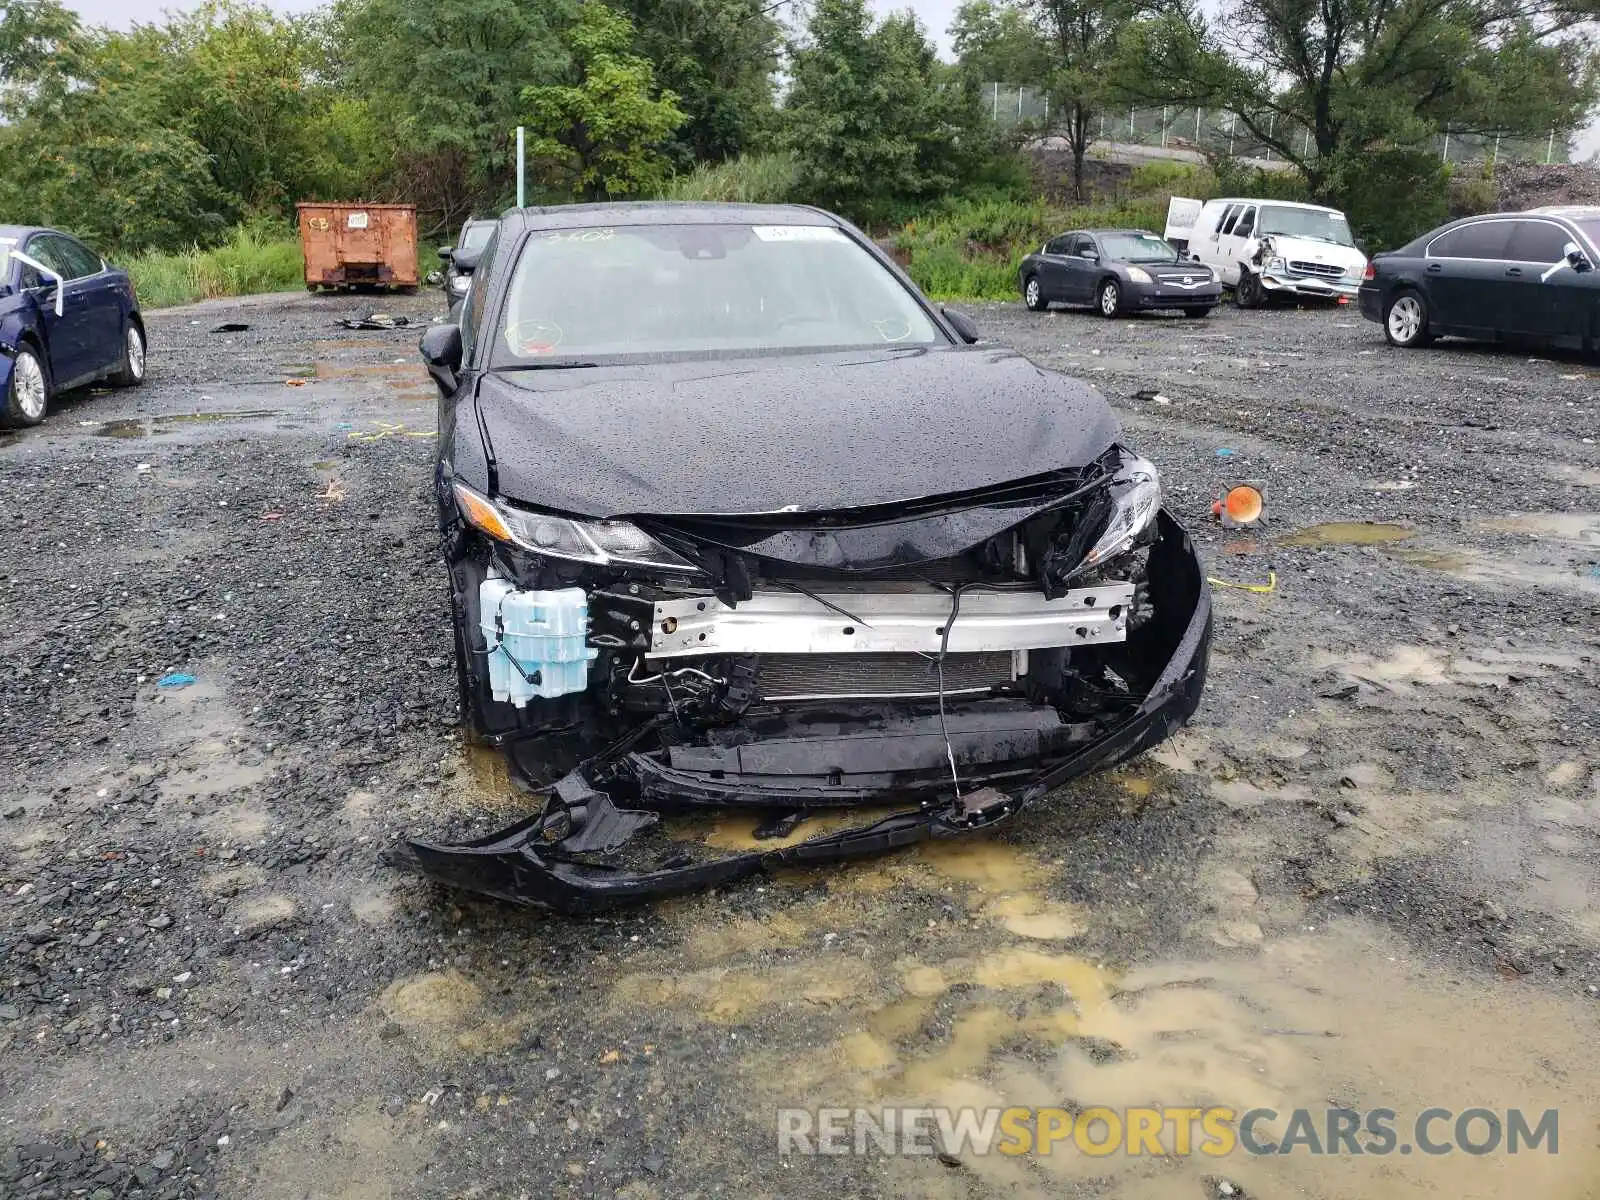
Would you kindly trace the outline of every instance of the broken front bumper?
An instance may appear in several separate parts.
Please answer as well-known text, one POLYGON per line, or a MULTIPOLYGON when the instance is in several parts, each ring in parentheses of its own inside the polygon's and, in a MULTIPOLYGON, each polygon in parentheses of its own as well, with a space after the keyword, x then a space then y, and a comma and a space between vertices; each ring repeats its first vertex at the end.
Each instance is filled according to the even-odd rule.
MULTIPOLYGON (((749 716, 706 737, 656 753, 639 752, 637 735, 589 759, 554 785, 543 813, 485 838, 453 846, 414 840, 408 845, 416 866, 442 883, 519 903, 573 913, 713 886, 779 867, 841 861, 989 827, 1066 782, 1123 761, 1165 740, 1196 710, 1204 687, 1211 628, 1211 606, 1204 573, 1189 537, 1162 511, 1150 561, 1151 616, 1125 643, 1140 677, 1142 697, 1111 720, 1073 722, 1052 707, 1014 696, 954 705, 942 716, 922 704, 777 710, 749 716), (671 855, 643 863, 636 852, 662 816, 736 810, 780 824, 818 810, 901 803, 905 807, 866 824, 772 849, 755 849, 708 861, 671 855), (953 788, 947 755, 957 763, 962 787, 953 788), (614 803, 612 793, 627 796, 627 808, 614 803)), ((693 637, 739 638, 738 607, 697 610, 693 637)), ((802 620, 792 629, 797 639, 823 635, 802 620)), ((516 744, 512 755, 532 753, 527 744, 516 744)), ((675 624, 675 634, 691 619, 687 611, 675 624)))
POLYGON ((1359 293, 1360 281, 1349 277, 1325 277, 1298 275, 1292 273, 1268 271, 1262 274, 1260 282, 1265 291, 1278 295, 1299 295, 1324 299, 1353 298, 1359 293))

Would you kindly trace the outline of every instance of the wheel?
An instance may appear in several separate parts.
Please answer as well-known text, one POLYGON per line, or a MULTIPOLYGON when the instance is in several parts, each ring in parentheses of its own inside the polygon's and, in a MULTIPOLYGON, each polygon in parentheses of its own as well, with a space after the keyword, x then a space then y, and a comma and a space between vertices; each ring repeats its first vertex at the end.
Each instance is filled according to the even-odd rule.
POLYGON ((1258 275, 1242 269, 1239 281, 1235 289, 1235 302, 1240 309, 1253 309, 1261 307, 1265 299, 1258 275))
POLYGON ((1120 289, 1115 279, 1107 279, 1101 285, 1097 293, 1097 307, 1102 316, 1109 318, 1114 318, 1118 316, 1121 310, 1120 289))
POLYGON ((144 380, 146 368, 146 346, 144 333, 138 324, 130 320, 127 324, 124 333, 123 357, 119 367, 110 380, 114 386, 125 387, 139 386, 144 380))
POLYGON ((1039 279, 1036 275, 1029 275, 1024 282, 1023 293, 1024 303, 1028 310, 1037 312, 1047 310, 1048 302, 1044 299, 1039 279))
POLYGON ((0 406, 0 426, 18 428, 36 425, 43 420, 49 407, 50 391, 47 373, 37 351, 31 345, 23 344, 17 349, 12 366, 11 378, 0 406))
POLYGON ((1413 291, 1403 291, 1394 296, 1386 306, 1383 323, 1386 339, 1391 345, 1402 348, 1416 348, 1431 340, 1428 330, 1428 314, 1426 300, 1421 294, 1413 291))
POLYGON ((1205 318, 1212 312, 1213 306, 1207 306, 1199 307, 1190 307, 1182 310, 1185 317, 1194 318, 1205 318))

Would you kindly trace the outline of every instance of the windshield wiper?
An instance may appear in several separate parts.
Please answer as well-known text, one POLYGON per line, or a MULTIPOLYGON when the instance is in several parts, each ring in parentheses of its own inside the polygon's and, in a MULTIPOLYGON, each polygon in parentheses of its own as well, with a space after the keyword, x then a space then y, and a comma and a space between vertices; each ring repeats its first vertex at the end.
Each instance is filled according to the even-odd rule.
POLYGON ((526 371, 597 368, 600 364, 590 361, 564 360, 566 361, 556 361, 505 365, 494 368, 501 371, 526 371))

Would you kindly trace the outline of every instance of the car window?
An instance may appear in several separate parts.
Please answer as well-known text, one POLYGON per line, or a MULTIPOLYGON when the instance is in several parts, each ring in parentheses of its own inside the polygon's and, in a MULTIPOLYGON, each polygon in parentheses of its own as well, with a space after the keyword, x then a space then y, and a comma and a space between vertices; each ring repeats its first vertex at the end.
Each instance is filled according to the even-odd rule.
POLYGON ((1077 234, 1072 237, 1069 248, 1069 253, 1074 256, 1080 256, 1087 252, 1093 252, 1093 245, 1091 240, 1087 235, 1077 234))
POLYGON ((1550 264, 1563 261, 1565 244, 1574 240, 1568 232, 1560 226, 1544 221, 1525 220, 1512 222, 1512 231, 1505 254, 1506 259, 1524 262, 1550 264))
POLYGON ((68 278, 75 279, 95 275, 102 271, 103 265, 101 258, 81 243, 69 237, 61 236, 54 239, 59 247, 61 260, 68 266, 68 278))
POLYGON ((1463 226, 1448 232, 1433 240, 1427 249, 1427 256, 1468 259, 1504 259, 1512 223, 1508 221, 1486 221, 1463 226))
POLYGON ((1323 241, 1353 248, 1354 240, 1348 222, 1342 213, 1323 209, 1263 205, 1260 210, 1258 233, 1263 236, 1272 234, 1323 241))
POLYGON ((477 249, 486 245, 496 226, 489 223, 474 223, 465 227, 461 237, 460 248, 469 249, 477 249))
POLYGON ((1162 238, 1150 233, 1112 233, 1101 236, 1102 250, 1109 259, 1138 263, 1172 263, 1178 260, 1177 251, 1162 238))
POLYGON ((1068 247, 1072 239, 1068 236, 1062 236, 1051 240, 1045 247, 1045 253, 1052 255, 1065 255, 1069 253, 1068 247))
MULTIPOLYGON (((29 239, 24 247, 24 252, 38 263, 66 279, 71 279, 71 268, 65 261, 61 252, 61 239, 49 234, 39 234, 29 239)), ((20 286, 26 288, 37 287, 53 281, 32 266, 25 266, 20 286)))
POLYGON ((1230 204, 1224 211, 1219 227, 1219 232, 1224 235, 1231 234, 1235 222, 1239 214, 1240 205, 1230 204))
POLYGON ((1233 231, 1234 235, 1240 237, 1248 237, 1253 235, 1256 217, 1256 211, 1253 206, 1245 208, 1239 217, 1233 231))
POLYGON ((470 362, 473 349, 478 339, 478 332, 482 327, 487 296, 497 250, 499 226, 490 227, 491 236, 484 247, 472 276, 468 292, 463 302, 461 317, 463 354, 462 363, 470 362))
POLYGON ((534 233, 522 246, 498 324, 494 363, 509 365, 560 356, 631 358, 683 353, 702 354, 829 347, 929 345, 947 341, 914 294, 878 260, 836 226, 713 223, 549 229, 534 233))

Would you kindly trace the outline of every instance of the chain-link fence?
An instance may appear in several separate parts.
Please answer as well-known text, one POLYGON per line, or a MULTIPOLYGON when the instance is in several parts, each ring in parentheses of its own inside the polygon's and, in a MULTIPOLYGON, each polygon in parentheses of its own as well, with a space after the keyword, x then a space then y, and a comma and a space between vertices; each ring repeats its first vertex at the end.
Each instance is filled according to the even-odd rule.
MULTIPOLYGON (((1105 144, 1163 148, 1176 158, 1215 154, 1258 161, 1263 164, 1282 163, 1284 154, 1255 136, 1235 114, 1221 110, 1172 106, 1145 108, 1135 107, 1097 112, 1091 120, 1095 140, 1105 144)), ((1434 150, 1443 160, 1453 162, 1482 161, 1569 162, 1572 139, 1567 131, 1552 130, 1545 138, 1443 132, 1434 138, 1434 150)), ((1004 127, 1027 126, 1045 138, 1060 131, 1063 113, 1046 92, 1030 86, 994 82, 983 84, 983 100, 994 121, 1004 127)), ((1269 117, 1264 132, 1278 144, 1285 144, 1307 157, 1313 147, 1311 129, 1269 117)))

